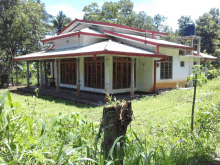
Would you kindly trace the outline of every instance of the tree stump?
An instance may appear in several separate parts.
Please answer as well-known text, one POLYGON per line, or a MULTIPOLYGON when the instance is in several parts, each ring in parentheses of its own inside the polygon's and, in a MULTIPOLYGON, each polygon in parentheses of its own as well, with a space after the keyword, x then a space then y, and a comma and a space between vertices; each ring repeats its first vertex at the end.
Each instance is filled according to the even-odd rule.
MULTIPOLYGON (((129 125, 132 120, 133 111, 132 110, 131 106, 131 102, 126 102, 123 106, 122 104, 119 100, 117 103, 118 104, 108 107, 104 107, 103 109, 103 113, 102 120, 100 128, 100 132, 103 131, 104 133, 104 138, 102 143, 102 147, 104 152, 104 156, 107 161, 110 157, 109 158, 109 153, 114 143, 117 138, 121 137, 118 142, 120 142, 120 164, 123 164, 123 160, 124 154, 122 146, 123 146, 124 141, 124 137, 126 133, 128 125, 129 125)), ((116 144, 114 147, 113 153, 114 161, 116 158, 116 144)))

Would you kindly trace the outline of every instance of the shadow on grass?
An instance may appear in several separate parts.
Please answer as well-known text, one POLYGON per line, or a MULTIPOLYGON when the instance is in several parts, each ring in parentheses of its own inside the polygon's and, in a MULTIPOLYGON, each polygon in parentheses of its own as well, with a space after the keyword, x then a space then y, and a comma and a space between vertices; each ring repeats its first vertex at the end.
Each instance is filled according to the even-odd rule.
MULTIPOLYGON (((98 106, 87 104, 89 103, 80 103, 76 101, 72 101, 60 98, 55 96, 51 96, 39 94, 38 97, 40 99, 48 101, 62 104, 64 103, 65 105, 74 106, 78 108, 94 108, 98 106)), ((26 96, 32 96, 35 95, 33 96, 37 95, 33 92, 22 91, 14 90, 10 90, 11 93, 15 93, 19 95, 26 96)))

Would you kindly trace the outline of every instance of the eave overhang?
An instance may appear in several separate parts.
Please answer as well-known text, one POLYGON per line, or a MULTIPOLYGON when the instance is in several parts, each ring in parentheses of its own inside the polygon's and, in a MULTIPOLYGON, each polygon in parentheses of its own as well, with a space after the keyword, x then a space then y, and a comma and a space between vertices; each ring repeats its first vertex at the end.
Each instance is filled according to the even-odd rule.
POLYGON ((122 52, 116 51, 112 51, 104 50, 102 51, 87 52, 79 53, 66 54, 52 55, 48 55, 36 57, 19 58, 15 57, 13 59, 14 61, 18 61, 35 60, 51 59, 56 58, 66 58, 78 56, 82 56, 95 55, 120 55, 129 56, 144 57, 161 58, 165 58, 168 56, 164 55, 151 54, 137 53, 122 52))
POLYGON ((147 39, 149 38, 146 38, 146 40, 126 35, 117 33, 104 30, 103 32, 106 34, 116 37, 117 37, 130 40, 141 42, 146 44, 153 45, 158 47, 162 46, 160 47, 168 47, 181 49, 190 50, 195 50, 195 48, 193 47, 183 46, 171 45, 167 44, 163 44, 151 41, 148 41, 147 39))

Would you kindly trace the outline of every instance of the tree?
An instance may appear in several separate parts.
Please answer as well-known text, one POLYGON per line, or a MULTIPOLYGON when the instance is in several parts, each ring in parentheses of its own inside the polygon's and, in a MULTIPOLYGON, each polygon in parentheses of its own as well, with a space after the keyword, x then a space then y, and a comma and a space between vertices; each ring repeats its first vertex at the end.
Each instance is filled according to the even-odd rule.
POLYGON ((45 33, 45 29, 42 20, 43 16, 42 8, 40 4, 32 1, 27 1, 29 2, 18 0, 0 0, 0 34, 1 38, 0 43, 0 49, 5 53, 0 54, 2 61, 4 61, 3 65, 6 65, 3 67, 8 69, 6 70, 11 73, 14 67, 13 62, 13 57, 14 57, 20 54, 24 54, 35 51, 40 50, 39 42, 43 37, 45 33))
POLYGON ((83 19, 89 21, 99 21, 100 17, 100 11, 99 7, 97 3, 93 3, 87 6, 87 4, 83 9, 82 11, 85 13, 83 19))
POLYGON ((220 16, 219 9, 213 8, 208 12, 210 13, 205 13, 201 16, 200 16, 198 20, 196 20, 196 33, 197 35, 202 37, 201 42, 201 49, 202 53, 204 51, 208 53, 208 54, 212 54, 215 56, 220 57, 220 16))
POLYGON ((133 22, 133 27, 146 30, 154 30, 153 24, 153 20, 152 17, 147 15, 146 12, 142 11, 139 11, 141 12, 135 14, 135 20, 133 22))
POLYGON ((180 36, 183 36, 184 34, 184 28, 191 24, 194 24, 193 19, 192 21, 191 16, 181 16, 178 20, 179 29, 178 30, 180 36))
POLYGON ((117 24, 128 26, 132 26, 132 22, 135 18, 135 14, 133 10, 133 2, 132 2, 129 0, 121 0, 118 2, 119 8, 118 13, 117 24))
POLYGON ((128 26, 132 26, 132 22, 135 18, 135 14, 133 11, 133 3, 128 0, 121 0, 118 2, 105 2, 100 10, 99 7, 97 3, 93 3, 87 6, 87 5, 83 8, 83 12, 85 13, 83 18, 84 20, 93 21, 99 21, 103 22, 116 23, 122 25, 128 26))
POLYGON ((70 23, 72 22, 71 18, 67 17, 66 16, 63 12, 64 11, 59 11, 59 13, 56 18, 52 21, 53 25, 53 26, 57 32, 58 33, 70 23))
POLYGON ((162 31, 164 26, 162 23, 165 22, 165 21, 167 18, 159 14, 158 14, 154 16, 153 21, 154 27, 156 31, 162 31))

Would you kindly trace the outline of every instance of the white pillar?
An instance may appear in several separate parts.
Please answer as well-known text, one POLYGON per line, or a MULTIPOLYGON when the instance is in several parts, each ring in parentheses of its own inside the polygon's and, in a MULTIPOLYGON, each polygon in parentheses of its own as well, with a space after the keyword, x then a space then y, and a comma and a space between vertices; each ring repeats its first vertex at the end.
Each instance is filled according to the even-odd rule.
MULTIPOLYGON (((183 44, 186 45, 186 40, 183 40, 183 44)), ((182 50, 184 51, 184 55, 186 55, 186 50, 182 50)))
MULTIPOLYGON (((191 47, 193 47, 193 35, 191 35, 191 47)), ((191 55, 193 55, 193 50, 191 50, 191 55)))
POLYGON ((80 96, 80 58, 77 58, 77 96, 80 96))
POLYGON ((42 59, 40 62, 40 88, 42 89, 43 84, 43 80, 42 67, 42 59))
POLYGON ((207 61, 205 61, 205 76, 207 77, 208 76, 207 73, 207 61))
POLYGON ((131 89, 131 96, 134 96, 134 63, 135 59, 133 58, 131 58, 131 87, 130 85, 131 89))
POLYGON ((197 45, 197 55, 200 56, 200 45, 201 41, 199 37, 198 39, 197 42, 198 40, 197 45))
POLYGON ((29 61, 27 61, 27 86, 28 88, 30 84, 29 83, 29 61))
POLYGON ((105 56, 105 66, 104 64, 105 70, 105 93, 110 94, 110 82, 109 84, 110 80, 110 61, 109 57, 105 56))
POLYGON ((59 90, 59 62, 57 58, 56 61, 56 69, 57 67, 56 76, 56 92, 60 91, 59 90))

